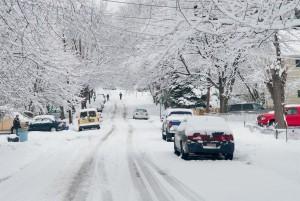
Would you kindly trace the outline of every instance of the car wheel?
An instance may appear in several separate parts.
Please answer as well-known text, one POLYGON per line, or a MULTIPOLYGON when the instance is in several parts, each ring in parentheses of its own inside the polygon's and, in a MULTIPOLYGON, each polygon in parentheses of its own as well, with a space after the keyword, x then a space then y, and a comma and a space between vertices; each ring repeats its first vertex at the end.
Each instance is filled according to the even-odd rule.
POLYGON ((275 120, 271 120, 270 122, 269 120, 268 126, 271 127, 275 127, 276 123, 275 120))
POLYGON ((225 154, 224 158, 225 156, 225 160, 233 160, 233 154, 229 153, 228 153, 226 154, 225 154))
POLYGON ((168 142, 170 142, 170 139, 168 137, 168 132, 166 130, 165 140, 168 142))
POLYGON ((82 129, 80 126, 78 130, 80 131, 78 132, 82 131, 82 129))
POLYGON ((174 142, 174 154, 178 156, 180 155, 180 153, 177 149, 175 144, 175 140, 174 142))
POLYGON ((186 153, 183 148, 182 141, 180 145, 181 145, 181 158, 185 160, 188 160, 189 158, 189 153, 186 153))
POLYGON ((56 132, 56 128, 54 127, 53 127, 49 130, 52 132, 56 132))
POLYGON ((97 129, 100 129, 100 126, 97 126, 97 129))
POLYGON ((165 140, 166 140, 166 135, 164 135, 163 129, 162 131, 162 139, 165 140))

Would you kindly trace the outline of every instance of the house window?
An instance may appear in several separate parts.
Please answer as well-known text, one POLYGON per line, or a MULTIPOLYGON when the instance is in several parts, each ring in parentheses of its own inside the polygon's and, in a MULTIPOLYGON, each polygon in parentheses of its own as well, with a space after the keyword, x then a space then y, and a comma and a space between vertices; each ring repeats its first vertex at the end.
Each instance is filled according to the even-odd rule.
POLYGON ((298 98, 300 98, 300 90, 298 90, 298 98))
POLYGON ((300 67, 300 60, 296 60, 296 67, 300 67))

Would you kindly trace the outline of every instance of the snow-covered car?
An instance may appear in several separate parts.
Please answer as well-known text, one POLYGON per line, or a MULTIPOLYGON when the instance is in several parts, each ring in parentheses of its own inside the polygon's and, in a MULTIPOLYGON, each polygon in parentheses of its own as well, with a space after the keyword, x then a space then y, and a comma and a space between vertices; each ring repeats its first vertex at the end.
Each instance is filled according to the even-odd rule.
POLYGON ((191 156, 199 154, 216 155, 222 154, 226 160, 232 160, 234 152, 234 138, 231 130, 224 119, 220 117, 208 116, 194 116, 188 118, 182 122, 178 128, 174 138, 174 152, 177 156, 181 154, 181 158, 186 160, 191 156))
POLYGON ((167 141, 171 141, 174 136, 176 129, 180 124, 181 121, 187 117, 191 116, 193 115, 193 111, 191 109, 177 108, 173 108, 171 109, 167 109, 164 114, 162 120, 163 121, 162 126, 162 139, 167 141))
POLYGON ((143 119, 148 120, 149 118, 148 113, 146 109, 135 109, 135 111, 133 113, 133 119, 143 119))
POLYGON ((31 131, 52 131, 50 132, 64 130, 67 128, 65 121, 60 120, 53 115, 41 115, 34 117, 30 123, 29 122, 29 126, 28 130, 31 131))
POLYGON ((95 128, 100 129, 100 115, 95 108, 90 108, 88 109, 84 109, 79 111, 77 115, 78 123, 78 130, 81 131, 84 129, 86 129, 95 128))

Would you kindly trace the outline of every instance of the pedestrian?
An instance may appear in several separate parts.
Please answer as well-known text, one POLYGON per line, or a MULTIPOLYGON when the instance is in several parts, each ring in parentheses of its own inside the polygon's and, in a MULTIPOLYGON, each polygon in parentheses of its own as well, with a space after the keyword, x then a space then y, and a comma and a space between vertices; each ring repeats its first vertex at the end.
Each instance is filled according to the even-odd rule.
POLYGON ((109 101, 109 94, 107 94, 106 99, 107 97, 107 101, 109 101))
POLYGON ((12 135, 15 128, 16 131, 17 136, 18 134, 18 129, 21 128, 20 119, 19 120, 19 115, 16 115, 16 116, 13 121, 13 125, 11 129, 11 133, 12 135))
POLYGON ((121 92, 119 93, 120 99, 121 101, 122 99, 122 93, 121 92))

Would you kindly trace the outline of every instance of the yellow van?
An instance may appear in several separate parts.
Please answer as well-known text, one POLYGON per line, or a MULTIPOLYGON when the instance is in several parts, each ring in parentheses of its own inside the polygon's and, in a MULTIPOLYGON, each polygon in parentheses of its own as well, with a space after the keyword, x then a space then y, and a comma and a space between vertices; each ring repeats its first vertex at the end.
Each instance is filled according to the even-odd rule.
MULTIPOLYGON (((19 113, 15 112, 8 112, 0 111, 0 133, 5 134, 11 133, 11 129, 13 125, 13 121, 16 115, 19 115, 20 122, 21 124, 21 128, 27 128, 29 124, 30 119, 19 113)), ((14 133, 16 132, 14 131, 13 131, 14 133)))
POLYGON ((77 116, 78 122, 78 130, 81 131, 84 129, 86 129, 95 128, 100 129, 100 115, 95 108, 88 108, 90 109, 86 109, 80 110, 77 116))

